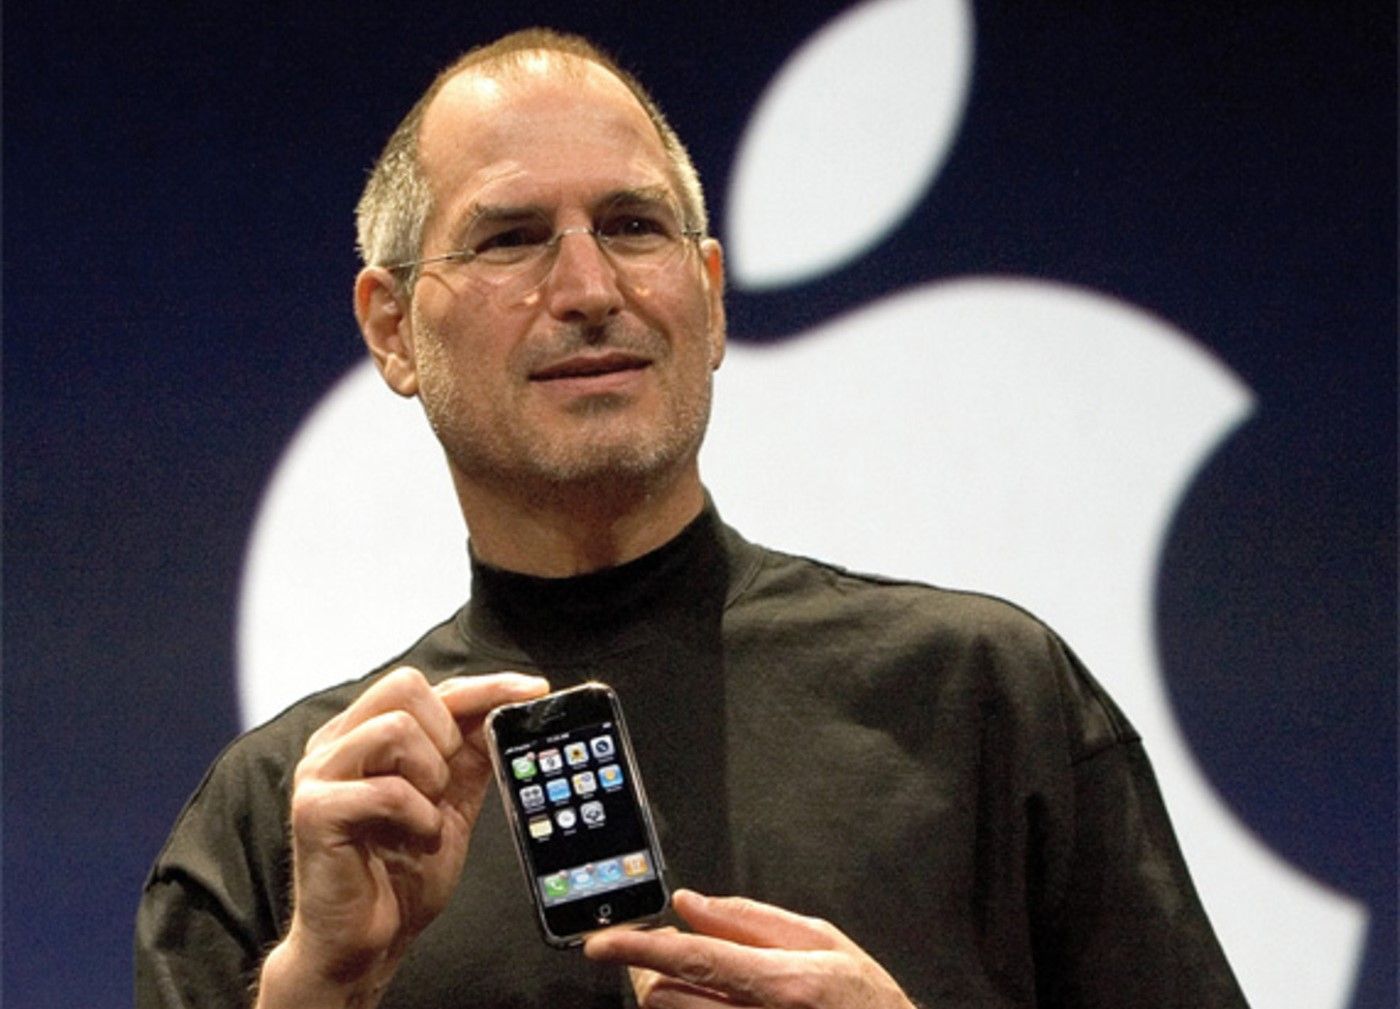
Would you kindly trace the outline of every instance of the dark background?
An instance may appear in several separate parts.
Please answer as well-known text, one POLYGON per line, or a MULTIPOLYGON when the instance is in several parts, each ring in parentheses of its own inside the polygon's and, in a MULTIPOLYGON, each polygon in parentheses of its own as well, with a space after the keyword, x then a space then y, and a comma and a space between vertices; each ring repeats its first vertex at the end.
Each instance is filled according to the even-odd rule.
MULTIPOLYGON (((751 107, 782 60, 843 4, 531 3, 402 3, 7 5, 4 11, 4 880, 4 996, 18 1007, 104 1006, 130 1003, 130 925, 143 875, 184 798, 238 725, 233 682, 234 609, 244 547, 261 490, 298 422, 361 353, 348 307, 354 261, 351 211, 366 170, 391 128, 439 68, 467 46, 531 22, 591 34, 651 85, 695 155, 722 224, 727 174, 751 107)), ((883 293, 926 280, 970 274, 1033 276, 1094 288, 1146 308, 1207 343, 1256 394, 1258 410, 1202 473, 1179 514, 1160 574, 1159 637, 1176 713, 1214 786, 1265 842, 1307 872, 1369 904, 1373 923, 1355 1009, 1395 1004, 1396 33, 1394 3, 1291 3, 977 3, 975 68, 969 107, 949 162, 916 212, 883 246, 816 285, 730 299, 732 339, 777 339, 883 293)))

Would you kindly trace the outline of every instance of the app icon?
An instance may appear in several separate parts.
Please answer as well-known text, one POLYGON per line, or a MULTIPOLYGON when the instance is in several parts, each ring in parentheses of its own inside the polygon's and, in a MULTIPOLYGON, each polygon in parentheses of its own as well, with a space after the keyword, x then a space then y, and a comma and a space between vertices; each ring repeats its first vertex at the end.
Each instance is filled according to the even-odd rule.
POLYGON ((629 877, 635 877, 647 875, 649 871, 648 859, 645 851, 624 856, 622 860, 623 871, 629 877))
POLYGON ((587 763, 588 759, 588 750, 584 743, 579 742, 567 744, 564 749, 564 756, 570 766, 575 767, 587 763))
POLYGON ((558 803, 567 800, 571 795, 569 783, 567 779, 561 778, 549 780, 547 787, 548 797, 551 801, 558 803))
POLYGON ((555 811, 555 818, 560 829, 566 831, 576 827, 578 816, 571 807, 564 807, 555 811))
POLYGON ((615 749, 612 737, 609 735, 604 735, 592 739, 589 744, 595 759, 602 760, 610 758, 614 755, 615 749))
POLYGON ((530 819, 528 825, 530 835, 537 840, 544 840, 553 834, 553 826, 549 816, 538 816, 530 819))
POLYGON ((558 899, 569 895, 570 889, 568 874, 564 872, 560 872, 542 878, 543 889, 546 899, 558 899))
POLYGON ((622 868, 618 859, 609 859, 597 864, 597 877, 600 882, 605 884, 618 882, 622 877, 622 868))
POLYGON ((547 774, 556 772, 562 768, 562 760, 559 750, 554 748, 541 751, 538 755, 538 763, 540 770, 547 774))
POLYGON ((526 810, 534 810, 542 807, 545 801, 543 788, 538 785, 531 785, 523 788, 519 792, 521 803, 526 810))
POLYGON ((615 764, 610 764, 600 768, 598 772, 598 778, 605 790, 613 791, 623 787, 623 774, 619 765, 615 764))
POLYGON ((590 889, 596 884, 592 865, 586 865, 571 870, 569 874, 569 885, 574 891, 590 889))
POLYGON ((572 775, 573 790, 580 795, 585 795, 591 793, 597 789, 597 783, 595 777, 592 771, 582 771, 572 775))
POLYGON ((529 753, 512 759, 511 766, 514 777, 518 780, 528 780, 534 777, 537 772, 535 757, 533 753, 529 753))
POLYGON ((583 804, 580 808, 580 815, 586 825, 591 826, 601 825, 606 820, 603 804, 598 801, 591 801, 583 804))

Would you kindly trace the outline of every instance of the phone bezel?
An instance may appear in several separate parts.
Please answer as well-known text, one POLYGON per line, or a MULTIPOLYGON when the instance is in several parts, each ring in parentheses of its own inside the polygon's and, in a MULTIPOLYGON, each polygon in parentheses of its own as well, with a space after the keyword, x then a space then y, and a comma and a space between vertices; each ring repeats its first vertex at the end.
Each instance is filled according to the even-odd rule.
POLYGON ((592 681, 528 701, 505 705, 492 710, 485 721, 485 732, 497 785, 524 880, 543 939, 547 944, 561 949, 579 945, 589 933, 612 924, 645 922, 659 917, 670 904, 670 890, 666 880, 666 868, 635 754, 616 692, 604 683, 592 681), (616 730, 618 755, 623 763, 650 859, 655 867, 655 878, 599 895, 546 907, 535 883, 539 872, 531 859, 527 827, 511 795, 512 784, 502 750, 547 732, 588 725, 596 721, 612 721, 616 730), (545 722, 529 727, 531 719, 558 723, 554 729, 544 728, 545 722), (613 912, 604 918, 600 910, 603 897, 613 912))

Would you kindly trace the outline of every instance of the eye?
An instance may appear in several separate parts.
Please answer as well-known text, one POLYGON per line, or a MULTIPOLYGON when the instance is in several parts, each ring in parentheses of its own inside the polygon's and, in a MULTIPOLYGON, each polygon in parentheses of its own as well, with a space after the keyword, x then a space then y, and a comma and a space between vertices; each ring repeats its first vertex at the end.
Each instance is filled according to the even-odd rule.
POLYGON ((644 252, 664 246, 678 235, 678 229, 674 215, 665 207, 630 206, 618 209, 603 218, 596 232, 602 239, 621 251, 644 252))
POLYGON ((473 230, 465 244, 472 257, 490 263, 508 263, 527 258, 547 246, 551 240, 552 230, 546 221, 531 219, 485 226, 473 230))
POLYGON ((643 214, 626 214, 609 221, 599 230, 611 237, 624 238, 667 234, 667 228, 660 222, 643 214))

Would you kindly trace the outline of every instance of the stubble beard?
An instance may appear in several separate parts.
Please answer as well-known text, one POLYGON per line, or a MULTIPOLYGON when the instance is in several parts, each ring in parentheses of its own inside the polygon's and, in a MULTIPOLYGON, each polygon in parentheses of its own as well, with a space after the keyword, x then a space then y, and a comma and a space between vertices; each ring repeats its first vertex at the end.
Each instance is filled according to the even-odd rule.
MULTIPOLYGON (((693 465, 709 421, 713 374, 706 363, 703 375, 682 375, 668 368, 671 383, 662 392, 665 404, 661 417, 630 416, 627 397, 602 395, 579 402, 565 421, 550 426, 522 416, 509 426, 473 407, 469 392, 453 373, 454 364, 439 333, 419 318, 415 322, 421 402, 430 424, 447 457, 455 479, 536 507, 567 506, 584 502, 591 508, 613 501, 621 503, 651 496, 693 465)), ((668 362, 675 349, 659 334, 647 333, 613 340, 567 333, 554 343, 586 346, 612 345, 645 352, 659 365, 668 362)), ((553 347, 535 355, 560 354, 562 347, 553 347)))

